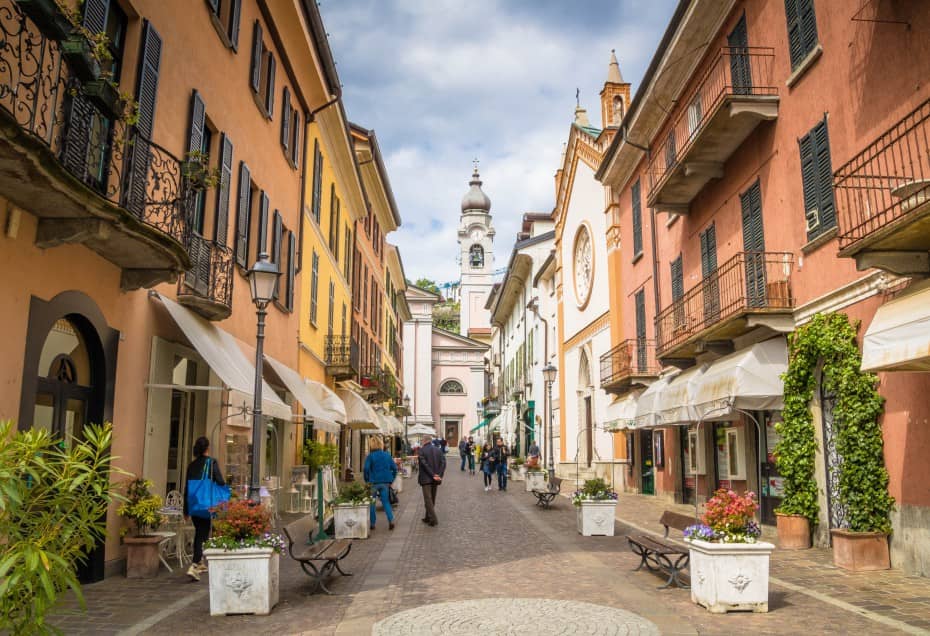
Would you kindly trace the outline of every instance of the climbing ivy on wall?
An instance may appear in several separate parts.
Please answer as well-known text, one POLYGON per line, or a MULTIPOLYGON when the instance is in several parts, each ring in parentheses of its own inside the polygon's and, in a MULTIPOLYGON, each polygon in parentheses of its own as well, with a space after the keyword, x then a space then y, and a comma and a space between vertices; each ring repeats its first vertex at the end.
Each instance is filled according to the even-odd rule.
POLYGON ((883 437, 878 420, 884 402, 877 390, 877 376, 860 371, 861 356, 856 339, 858 323, 852 324, 844 313, 817 314, 809 323, 789 335, 789 364, 784 376, 784 402, 783 421, 776 426, 781 438, 775 450, 777 467, 784 480, 784 496, 779 512, 806 516, 813 526, 818 520, 818 496, 814 470, 817 449, 811 405, 820 368, 824 389, 836 397, 833 411, 837 453, 842 457, 839 474, 839 501, 846 507, 850 530, 891 532, 890 515, 895 500, 888 494, 888 474, 883 462, 883 437))

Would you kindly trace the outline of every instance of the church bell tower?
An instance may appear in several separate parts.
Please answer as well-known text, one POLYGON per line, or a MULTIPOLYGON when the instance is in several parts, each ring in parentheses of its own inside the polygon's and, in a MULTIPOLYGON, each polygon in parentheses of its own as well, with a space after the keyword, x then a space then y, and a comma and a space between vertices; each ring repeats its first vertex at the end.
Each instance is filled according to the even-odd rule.
POLYGON ((495 234, 490 213, 491 201, 481 188, 482 183, 476 162, 469 189, 462 200, 460 222, 458 230, 458 241, 460 248, 460 334, 486 342, 490 340, 490 312, 484 307, 493 284, 494 259, 493 254, 493 239, 495 234))

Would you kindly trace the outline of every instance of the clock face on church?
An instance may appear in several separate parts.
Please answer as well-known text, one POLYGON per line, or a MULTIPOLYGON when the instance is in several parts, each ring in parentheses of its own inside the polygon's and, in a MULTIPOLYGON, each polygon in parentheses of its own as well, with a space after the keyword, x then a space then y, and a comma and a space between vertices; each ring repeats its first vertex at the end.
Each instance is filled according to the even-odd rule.
POLYGON ((573 263, 574 283, 576 297, 578 304, 582 308, 587 305, 592 288, 594 272, 593 247, 591 233, 586 225, 581 225, 577 231, 574 243, 573 263))

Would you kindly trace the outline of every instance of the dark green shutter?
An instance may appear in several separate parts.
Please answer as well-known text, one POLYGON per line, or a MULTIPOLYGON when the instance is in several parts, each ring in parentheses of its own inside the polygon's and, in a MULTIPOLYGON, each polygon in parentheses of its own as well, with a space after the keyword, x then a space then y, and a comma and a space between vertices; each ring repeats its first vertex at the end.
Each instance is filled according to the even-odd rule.
POLYGON ((314 140, 314 163, 313 186, 312 197, 313 195, 312 208, 312 214, 318 226, 320 222, 320 218, 322 174, 322 166, 323 160, 319 145, 319 140, 314 140))
POLYGON ((230 0, 231 4, 230 9, 230 16, 229 37, 232 49, 236 52, 238 49, 238 40, 240 28, 241 10, 241 0, 230 0))
POLYGON ((207 0, 207 4, 209 5, 211 9, 214 14, 218 14, 219 12, 220 5, 219 0, 207 0))
POLYGON ((301 120, 300 111, 293 109, 292 114, 293 119, 292 124, 292 136, 291 159, 295 168, 299 167, 300 163, 300 151, 299 151, 301 139, 301 120))
POLYGON ((138 135, 134 136, 131 151, 128 183, 124 188, 124 206, 138 216, 143 216, 147 197, 146 185, 150 161, 150 146, 154 123, 162 44, 161 38, 150 22, 144 21, 141 44, 139 70, 137 81, 136 99, 138 104, 138 119, 135 125, 138 135))
POLYGON ((816 22, 816 16, 814 10, 814 4, 813 0, 798 0, 799 17, 801 32, 801 37, 804 54, 806 56, 816 47, 818 40, 816 22))
POLYGON ((291 118, 290 95, 289 87, 285 86, 283 90, 282 107, 281 138, 281 144, 286 151, 288 150, 290 141, 290 123, 291 118))
POLYGON ((715 231, 715 225, 713 223, 700 234, 702 277, 707 277, 717 269, 717 253, 715 231))
POLYGON ((265 108, 268 117, 272 117, 274 110, 275 71, 276 63, 274 56, 269 51, 268 56, 267 78, 266 91, 265 108))
POLYGON ((239 189, 236 230, 235 253, 236 262, 240 267, 247 268, 248 244, 250 220, 251 188, 250 170, 244 162, 240 162, 239 189))
POLYGON ((311 323, 316 324, 317 318, 318 275, 319 257, 315 250, 312 253, 311 279, 310 300, 310 314, 309 318, 311 323))
POLYGON ((728 41, 730 60, 731 82, 731 89, 734 94, 750 94, 752 90, 752 83, 748 43, 748 36, 745 15, 744 13, 728 37, 728 41))
POLYGON ((641 206, 641 190, 640 179, 633 184, 631 192, 632 204, 633 242, 633 256, 635 257, 641 254, 643 250, 642 217, 641 206))
POLYGON ((673 302, 679 300, 683 295, 683 281, 682 256, 680 255, 670 264, 671 276, 671 289, 673 302))
POLYGON ((329 233, 328 240, 328 245, 331 253, 334 252, 333 242, 334 242, 336 223, 335 215, 336 211, 336 202, 335 183, 331 184, 330 201, 329 233))
POLYGON ((293 310, 294 304, 294 298, 296 267, 297 262, 296 255, 296 242, 294 232, 288 232, 288 258, 287 281, 287 285, 285 305, 289 311, 293 310))
POLYGON ((702 278, 702 289, 704 316, 704 324, 708 325, 715 321, 719 315, 720 300, 719 295, 719 280, 717 274, 717 254, 715 224, 712 224, 700 234, 702 278))
POLYGON ((818 189, 818 194, 820 209, 820 230, 824 231, 836 225, 836 213, 833 186, 833 174, 828 131, 826 119, 813 128, 812 134, 816 144, 815 154, 817 167, 818 189))
POLYGON ((262 28, 259 21, 255 20, 253 28, 253 44, 251 60, 251 73, 250 84, 253 92, 258 93, 260 92, 262 58, 263 47, 262 42, 262 28))
POLYGON ((675 164, 677 152, 675 130, 673 129, 669 131, 666 142, 665 153, 665 165, 666 169, 670 169, 675 164))
POLYGON ((82 24, 89 32, 93 34, 105 32, 108 14, 110 0, 85 0, 84 5, 84 12, 82 24))
POLYGON ((761 187, 758 179, 750 188, 740 195, 745 259, 745 269, 747 302, 750 307, 760 307, 765 305, 766 290, 765 273, 765 249, 761 201, 761 187))
POLYGON ((648 356, 647 357, 645 298, 644 290, 640 289, 634 296, 635 308, 635 324, 637 343, 636 342, 637 352, 636 357, 639 371, 642 372, 646 371, 648 356))
POLYGON ((341 227, 341 202, 337 196, 336 203, 335 230, 335 234, 333 254, 334 257, 338 262, 340 249, 341 227))
POLYGON ((217 190, 214 235, 215 242, 223 246, 227 245, 228 219, 230 197, 233 145, 228 136, 224 132, 221 137, 219 166, 220 170, 220 179, 217 190))
POLYGON ((785 0, 785 8, 789 45, 789 53, 792 69, 796 68, 816 46, 818 40, 815 14, 813 0, 785 0))
POLYGON ((269 216, 269 210, 270 200, 266 192, 262 191, 260 195, 260 201, 259 214, 257 228, 257 235, 256 256, 263 254, 268 254, 267 250, 268 244, 267 240, 269 216))
MULTIPOLYGON (((280 271, 284 272, 282 265, 283 235, 283 227, 282 218, 279 211, 275 210, 273 215, 272 234, 272 239, 271 258, 280 271)), ((276 301, 279 297, 280 285, 276 285, 273 296, 276 301)))
POLYGON ((205 104, 198 92, 195 89, 192 94, 191 106, 190 125, 188 141, 188 153, 200 153, 203 149, 203 139, 205 123, 205 104))

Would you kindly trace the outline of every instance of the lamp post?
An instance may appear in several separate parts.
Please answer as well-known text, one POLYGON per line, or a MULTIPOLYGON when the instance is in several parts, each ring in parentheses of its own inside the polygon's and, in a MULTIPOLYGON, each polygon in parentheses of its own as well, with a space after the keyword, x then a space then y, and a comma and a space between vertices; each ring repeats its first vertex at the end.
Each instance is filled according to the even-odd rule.
POLYGON ((553 431, 552 430, 553 423, 552 410, 552 386, 557 376, 557 370, 555 366, 550 363, 542 369, 542 374, 547 386, 548 408, 548 429, 547 438, 548 454, 549 476, 550 482, 554 475, 553 431))
POLYGON ((512 394, 516 408, 516 420, 514 424, 515 442, 514 446, 516 447, 513 454, 518 455, 521 448, 520 440, 523 426, 521 408, 521 400, 523 393, 523 389, 513 389, 512 394))
POLYGON ((262 434, 262 392, 263 348, 266 306, 273 299, 280 272, 276 264, 271 262, 266 252, 261 254, 248 273, 252 300, 257 309, 257 323, 254 394, 252 432, 252 466, 250 484, 250 500, 260 503, 260 463, 262 434))
POLYGON ((408 439, 408 424, 410 409, 410 399, 409 395, 405 395, 403 399, 404 409, 404 427, 405 425, 404 434, 404 453, 407 454, 409 446, 408 439))

